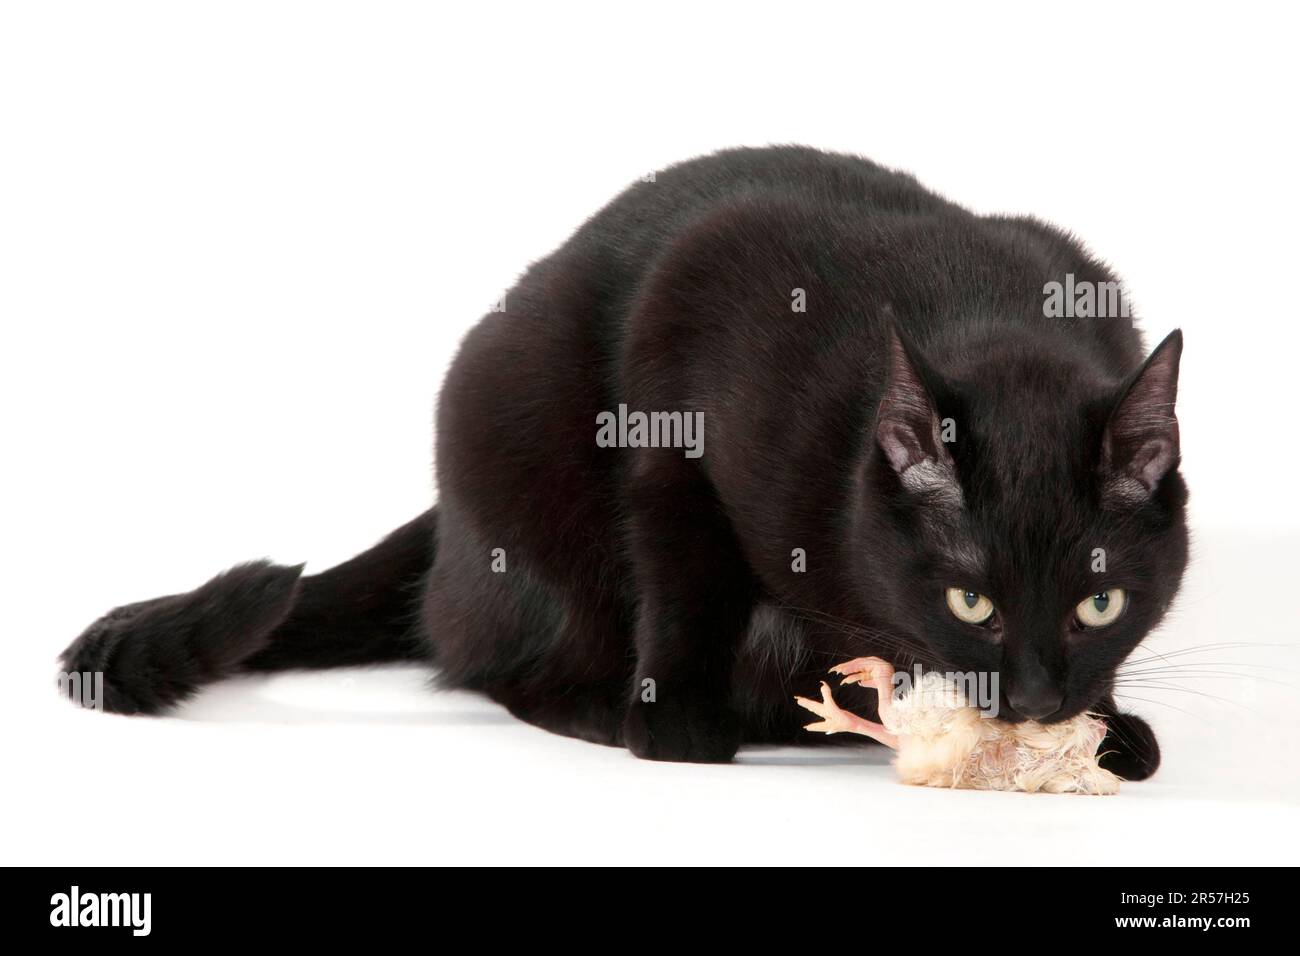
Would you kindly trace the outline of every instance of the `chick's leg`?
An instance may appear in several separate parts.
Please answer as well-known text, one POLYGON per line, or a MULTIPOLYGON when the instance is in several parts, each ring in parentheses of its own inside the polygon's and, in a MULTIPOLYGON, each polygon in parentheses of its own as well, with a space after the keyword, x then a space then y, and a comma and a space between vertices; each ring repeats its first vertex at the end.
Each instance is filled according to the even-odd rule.
POLYGON ((883 724, 889 724, 893 703, 893 677, 895 672, 892 664, 877 657, 862 657, 845 662, 832 667, 830 672, 842 675, 841 685, 855 684, 874 689, 878 697, 878 713, 883 724))
POLYGON ((796 696, 795 700, 798 705, 823 719, 819 722, 807 725, 804 730, 829 734, 845 732, 867 736, 896 749, 898 745, 897 737, 880 724, 870 721, 844 710, 835 702, 829 685, 824 680, 821 684, 822 699, 818 701, 796 696))

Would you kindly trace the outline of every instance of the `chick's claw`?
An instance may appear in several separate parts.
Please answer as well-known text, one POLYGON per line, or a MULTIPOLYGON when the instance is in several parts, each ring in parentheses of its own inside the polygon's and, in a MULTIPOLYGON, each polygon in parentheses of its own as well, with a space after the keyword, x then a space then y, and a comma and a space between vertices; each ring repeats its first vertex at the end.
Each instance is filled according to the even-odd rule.
POLYGON ((859 684, 865 686, 873 686, 880 678, 891 682, 894 672, 894 666, 882 659, 874 657, 863 657, 844 662, 831 668, 831 672, 842 676, 841 684, 859 684))
POLYGON ((830 734, 847 732, 867 736, 896 749, 899 740, 882 725, 865 719, 842 709, 835 701, 830 687, 824 680, 821 684, 821 692, 822 700, 818 701, 798 696, 794 698, 799 706, 822 718, 819 722, 804 726, 806 731, 830 734))
POLYGON ((882 659, 875 657, 863 657, 844 662, 831 668, 831 672, 842 676, 841 685, 855 684, 876 689, 878 696, 878 712, 882 720, 888 722, 893 700, 893 679, 895 671, 893 665, 882 659))

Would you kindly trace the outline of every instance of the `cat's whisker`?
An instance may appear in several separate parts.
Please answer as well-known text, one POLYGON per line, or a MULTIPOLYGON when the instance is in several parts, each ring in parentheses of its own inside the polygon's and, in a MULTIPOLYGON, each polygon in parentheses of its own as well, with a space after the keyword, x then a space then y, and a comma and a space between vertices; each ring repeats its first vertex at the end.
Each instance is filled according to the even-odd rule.
POLYGON ((1207 724, 1213 726, 1212 722, 1208 720, 1202 715, 1187 710, 1168 703, 1169 702, 1128 695, 1114 694, 1116 701, 1123 700, 1154 704, 1164 706, 1194 718, 1207 724))
MULTIPOLYGON (((788 605, 779 605, 780 610, 806 622, 827 627, 841 634, 868 638, 877 644, 888 646, 891 650, 900 650, 914 657, 918 656, 935 657, 932 650, 896 635, 839 618, 825 613, 788 605)), ((836 656, 839 652, 821 651, 828 656, 836 656)))
POLYGON ((1158 652, 1144 643, 1139 643, 1138 647, 1150 653, 1150 657, 1135 660, 1131 659, 1125 663, 1142 663, 1160 660, 1164 661, 1194 653, 1231 648, 1283 648, 1292 650, 1296 649, 1294 645, 1282 643, 1254 642, 1219 642, 1172 650, 1166 653, 1158 652))
POLYGON ((1238 668, 1245 668, 1255 671, 1290 673, 1300 672, 1292 668, 1280 668, 1273 665, 1221 660, 1199 660, 1165 663, 1157 662, 1121 665, 1117 670, 1123 671, 1156 670, 1167 670, 1173 672, 1231 667, 1238 668))
POLYGON ((842 620, 828 615, 817 616, 802 609, 792 609, 794 613, 809 622, 833 628, 839 633, 857 636, 864 636, 878 643, 920 654, 932 654, 931 649, 915 642, 888 632, 842 620))
POLYGON ((1148 679, 1157 678, 1163 680, 1233 680, 1272 684, 1294 690, 1300 691, 1300 685, 1278 679, 1255 674, 1226 671, 1149 669, 1138 671, 1117 671, 1117 676, 1121 679, 1148 679))
POLYGON ((1146 690, 1172 691, 1190 694, 1237 707, 1252 713, 1258 713, 1257 709, 1249 707, 1241 702, 1220 696, 1211 694, 1191 688, 1181 687, 1162 683, 1142 682, 1133 682, 1129 683, 1121 682, 1114 685, 1118 687, 1131 687, 1146 690))
POLYGON ((1233 667, 1246 668, 1285 673, 1300 673, 1300 670, 1292 668, 1282 668, 1271 665, 1232 661, 1188 661, 1171 663, 1166 665, 1155 663, 1149 665, 1145 663, 1135 665, 1131 664, 1121 665, 1116 671, 1121 672, 1138 672, 1144 669, 1159 670, 1167 670, 1172 672, 1219 667, 1233 667))

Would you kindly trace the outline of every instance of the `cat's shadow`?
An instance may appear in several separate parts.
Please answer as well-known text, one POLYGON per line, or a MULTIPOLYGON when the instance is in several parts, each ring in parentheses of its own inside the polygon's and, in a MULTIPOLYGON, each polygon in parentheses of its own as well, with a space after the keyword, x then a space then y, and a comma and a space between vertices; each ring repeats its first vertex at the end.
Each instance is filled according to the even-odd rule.
MULTIPOLYGON (((383 666, 323 672, 292 672, 240 676, 211 686, 173 712, 175 718, 195 722, 238 724, 338 724, 388 726, 499 726, 520 724, 519 720, 501 707, 474 693, 432 688, 427 669, 383 666)), ((869 745, 796 747, 792 746, 750 745, 741 749, 734 762, 740 766, 888 766, 892 753, 887 748, 869 745)))
POLYGON ((791 746, 780 748, 743 748, 734 760, 738 765, 759 766, 861 766, 889 766, 893 752, 884 747, 819 747, 799 748, 791 746))

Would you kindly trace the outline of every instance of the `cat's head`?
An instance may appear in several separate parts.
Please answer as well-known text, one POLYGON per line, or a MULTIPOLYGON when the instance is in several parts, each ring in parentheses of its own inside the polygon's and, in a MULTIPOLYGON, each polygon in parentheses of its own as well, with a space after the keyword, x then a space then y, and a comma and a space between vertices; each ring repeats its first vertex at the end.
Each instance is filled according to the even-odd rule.
POLYGON ((892 334, 890 370, 864 472, 874 507, 865 543, 877 598, 889 603, 888 617, 926 648, 931 666, 999 675, 1001 717, 1059 721, 1095 707, 1108 692, 1116 669, 1161 618, 1177 590, 1187 560, 1186 487, 1179 473, 1179 433, 1174 410, 1182 337, 1176 330, 1122 383, 1098 378, 1095 356, 1046 348, 1032 336, 1005 336, 971 352, 977 357, 942 355, 928 361, 896 333, 892 334))

